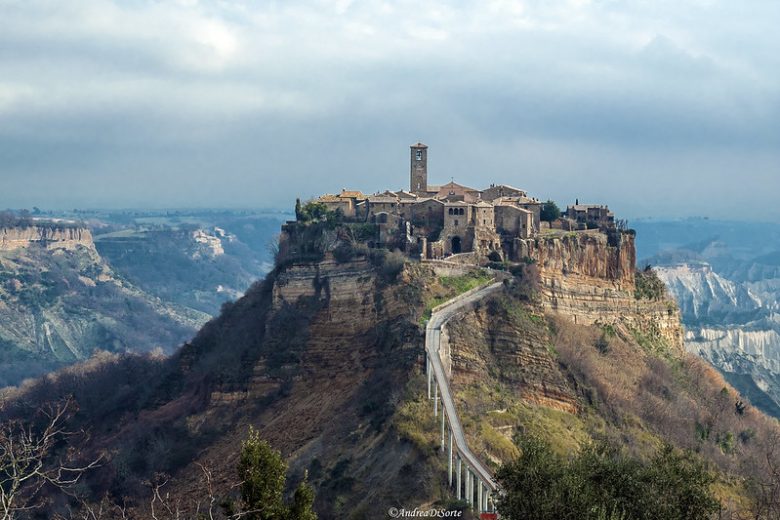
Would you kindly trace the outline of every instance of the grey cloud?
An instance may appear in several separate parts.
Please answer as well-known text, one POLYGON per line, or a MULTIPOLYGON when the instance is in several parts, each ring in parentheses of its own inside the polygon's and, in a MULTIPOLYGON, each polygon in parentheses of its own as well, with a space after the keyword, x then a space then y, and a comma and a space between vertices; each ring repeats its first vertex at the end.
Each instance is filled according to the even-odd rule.
POLYGON ((540 196, 569 201, 575 197, 605 201, 631 217, 650 213, 734 215, 749 203, 757 203, 760 218, 778 218, 771 201, 780 188, 780 76, 775 49, 780 41, 770 23, 780 12, 776 3, 756 1, 750 13, 725 2, 586 2, 378 2, 95 2, 64 3, 31 0, 0 5, 0 206, 144 206, 289 205, 294 198, 354 186, 368 191, 405 185, 408 143, 420 139, 431 145, 432 176, 477 184, 498 181, 521 184, 540 196))

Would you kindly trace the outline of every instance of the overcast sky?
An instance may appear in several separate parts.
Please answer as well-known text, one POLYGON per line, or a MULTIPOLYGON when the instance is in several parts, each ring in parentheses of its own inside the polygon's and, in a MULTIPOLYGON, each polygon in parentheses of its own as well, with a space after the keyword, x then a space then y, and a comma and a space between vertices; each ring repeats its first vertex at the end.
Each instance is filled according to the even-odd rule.
POLYGON ((607 203, 622 216, 698 216, 779 219, 780 213, 780 49, 780 1, 585 1, 296 1, 182 0, 178 1, 0 0, 0 207, 290 207, 296 196, 306 197, 347 187, 371 192, 408 186, 409 145, 419 139, 429 145, 429 179, 434 184, 454 180, 477 187, 499 181, 520 187, 543 199, 607 203))

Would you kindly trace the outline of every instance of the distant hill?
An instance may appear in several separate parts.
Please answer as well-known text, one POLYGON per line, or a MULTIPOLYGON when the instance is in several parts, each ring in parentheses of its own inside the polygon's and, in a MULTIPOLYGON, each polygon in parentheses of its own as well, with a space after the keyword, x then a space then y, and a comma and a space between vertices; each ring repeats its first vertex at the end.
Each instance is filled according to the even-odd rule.
POLYGON ((37 225, 32 227, 0 228, 0 361, 0 386, 19 383, 23 378, 35 376, 57 367, 87 358, 96 350, 119 351, 131 350, 147 351, 158 347, 168 352, 188 338, 208 319, 208 315, 184 307, 171 305, 147 294, 118 277, 96 252, 90 230, 83 227, 67 227, 59 230, 37 225))
POLYGON ((686 348, 708 360, 722 372, 726 378, 766 412, 780 418, 780 265, 780 232, 776 224, 689 219, 678 221, 644 221, 636 223, 638 250, 643 261, 657 266, 659 273, 680 305, 686 330, 686 348))
POLYGON ((7 227, 0 227, 0 388, 89 357, 95 350, 144 352, 157 348, 170 353, 189 338, 228 301, 236 299, 268 270, 270 254, 267 246, 285 215, 222 211, 190 212, 87 212, 41 215, 2 213, 0 217, 7 227))

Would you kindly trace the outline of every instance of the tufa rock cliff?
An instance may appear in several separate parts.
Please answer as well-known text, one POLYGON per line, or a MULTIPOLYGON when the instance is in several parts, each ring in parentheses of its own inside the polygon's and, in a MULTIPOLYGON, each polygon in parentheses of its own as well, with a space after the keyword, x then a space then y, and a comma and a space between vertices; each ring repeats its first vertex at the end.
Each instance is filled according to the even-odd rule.
POLYGON ((9 251, 38 246, 48 249, 62 249, 73 250, 80 246, 94 250, 94 244, 91 231, 85 227, 61 226, 30 226, 24 227, 0 228, 0 251, 9 251))
POLYGON ((544 308, 570 318, 576 324, 618 325, 652 337, 660 337, 676 350, 682 352, 684 335, 677 306, 669 297, 652 300, 635 298, 635 276, 636 266, 635 237, 631 232, 608 234, 596 232, 579 232, 535 238, 523 241, 522 255, 533 260, 539 269, 541 301, 544 308))

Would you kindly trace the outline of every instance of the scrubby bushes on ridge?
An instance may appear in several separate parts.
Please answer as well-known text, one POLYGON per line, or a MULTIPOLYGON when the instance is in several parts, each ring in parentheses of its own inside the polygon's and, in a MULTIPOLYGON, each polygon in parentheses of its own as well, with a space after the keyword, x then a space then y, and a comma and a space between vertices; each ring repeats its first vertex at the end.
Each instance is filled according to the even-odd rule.
POLYGON ((662 300, 666 295, 666 288, 663 282, 658 276, 651 266, 647 265, 643 270, 637 270, 635 274, 635 299, 662 300))

